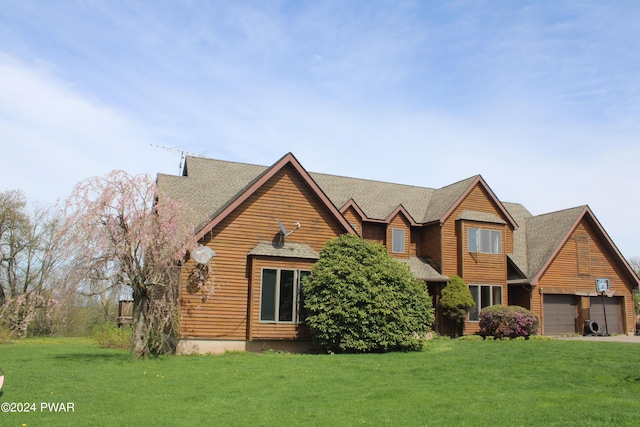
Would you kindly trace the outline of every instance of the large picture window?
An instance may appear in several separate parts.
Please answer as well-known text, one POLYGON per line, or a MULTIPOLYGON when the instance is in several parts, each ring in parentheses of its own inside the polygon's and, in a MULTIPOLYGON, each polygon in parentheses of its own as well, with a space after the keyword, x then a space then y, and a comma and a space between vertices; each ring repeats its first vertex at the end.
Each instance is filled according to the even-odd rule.
POLYGON ((489 306, 494 305, 502 304, 502 286, 498 285, 469 285, 469 289, 475 302, 475 306, 469 311, 469 321, 479 321, 479 314, 482 309, 489 306))
POLYGON ((280 322, 297 323, 303 321, 306 317, 303 307, 303 300, 301 288, 301 282, 302 278, 309 274, 309 271, 300 270, 278 269, 268 269, 266 268, 262 270, 261 289, 260 312, 260 321, 267 322, 280 322))
POLYGON ((468 251, 475 253, 479 252, 482 253, 498 254, 502 253, 501 246, 501 232, 498 230, 493 230, 477 228, 468 228, 468 251))

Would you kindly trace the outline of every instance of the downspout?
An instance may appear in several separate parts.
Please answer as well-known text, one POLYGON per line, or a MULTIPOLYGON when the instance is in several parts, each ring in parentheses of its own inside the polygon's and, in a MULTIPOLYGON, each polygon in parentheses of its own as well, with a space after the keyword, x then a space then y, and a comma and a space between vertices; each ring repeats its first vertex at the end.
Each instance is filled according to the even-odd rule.
POLYGON ((248 297, 246 320, 247 318, 246 329, 247 327, 246 333, 247 341, 253 341, 252 332, 252 314, 253 296, 252 275, 252 271, 253 257, 248 255, 247 260, 247 276, 248 290, 247 299, 248 297))

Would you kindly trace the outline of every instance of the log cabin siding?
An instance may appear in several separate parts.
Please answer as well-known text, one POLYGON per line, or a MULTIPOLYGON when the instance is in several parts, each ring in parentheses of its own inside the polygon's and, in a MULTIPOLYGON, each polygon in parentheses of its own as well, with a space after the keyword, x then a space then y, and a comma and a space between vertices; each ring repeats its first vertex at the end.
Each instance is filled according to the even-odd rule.
MULTIPOLYGON (((537 285, 537 291, 533 293, 534 308, 544 317, 543 306, 544 294, 565 294, 596 295, 595 284, 595 278, 609 278, 611 289, 616 291, 615 296, 624 298, 623 311, 625 333, 631 333, 634 329, 634 315, 632 290, 628 284, 628 276, 620 264, 614 258, 593 226, 587 218, 583 218, 547 268, 541 276, 537 285)), ((581 298, 580 309, 582 320, 588 320, 589 308, 588 298, 581 298)))
POLYGON ((408 258, 409 256, 411 240, 410 224, 407 218, 402 214, 400 213, 393 217, 387 226, 386 235, 386 247, 389 254, 396 258, 408 258), (404 230, 404 251, 400 252, 394 252, 392 246, 393 244, 392 233, 394 229, 404 230))
POLYGON ((343 215, 348 222, 353 226, 355 226, 355 230, 358 235, 362 236, 363 231, 362 226, 362 220, 357 212, 353 207, 349 207, 346 211, 343 212, 343 215))
MULTIPOLYGON (((465 277, 460 270, 463 263, 462 252, 467 252, 466 243, 466 228, 462 228, 460 224, 468 221, 458 221, 457 219, 464 210, 491 213, 504 220, 507 221, 502 212, 491 199, 489 193, 478 183, 458 205, 454 211, 449 216, 442 225, 442 255, 443 261, 442 274, 450 277, 454 275, 459 275, 470 283, 468 279, 472 280, 474 279, 481 280, 483 277, 465 277)), ((502 255, 504 259, 499 272, 493 274, 505 277, 500 283, 506 284, 507 271, 506 252, 507 248, 513 247, 513 231, 510 227, 502 226, 504 236, 502 236, 503 246, 502 255)), ((495 228, 495 224, 481 223, 474 223, 476 226, 484 228, 495 228)))
POLYGON ((443 263, 442 258, 442 227, 438 224, 434 224, 423 227, 421 234, 421 240, 418 249, 418 256, 429 258, 434 261, 440 271, 442 271, 442 267, 443 263))
POLYGON ((362 232, 362 237, 366 240, 378 243, 386 247, 386 224, 376 223, 372 223, 364 222, 362 232))
POLYGON ((319 252, 327 241, 345 232, 341 226, 306 184, 293 167, 287 166, 282 169, 207 234, 202 242, 216 251, 211 270, 216 284, 214 297, 202 303, 200 295, 190 295, 186 288, 186 279, 193 264, 187 263, 181 272, 180 293, 180 338, 247 340, 248 287, 249 273, 247 263, 248 254, 260 241, 273 242, 279 239, 278 219, 289 229, 293 231, 295 222, 301 222, 301 228, 286 238, 286 242, 303 243, 319 252))
POLYGON ((503 225, 481 223, 465 221, 459 221, 461 240, 461 266, 459 274, 469 283, 494 284, 501 284, 506 283, 507 277, 507 270, 506 266, 507 262, 506 254, 504 250, 507 231, 507 227, 503 225), (468 228, 479 228, 499 231, 501 234, 501 242, 502 252, 497 254, 476 252, 473 253, 468 251, 468 228))
MULTIPOLYGON (((508 302, 507 269, 507 249, 513 250, 513 230, 509 225, 463 220, 458 219, 463 211, 472 211, 493 214, 508 224, 508 220, 492 199, 490 195, 482 185, 477 184, 455 208, 442 225, 442 255, 443 263, 442 274, 449 276, 458 275, 463 278, 468 285, 477 284, 498 285, 502 287, 502 303, 508 302), (473 227, 497 230, 501 231, 502 250, 500 254, 469 254, 467 247, 467 227, 473 227)), ((465 320, 464 334, 473 334, 479 331, 479 322, 465 320)))

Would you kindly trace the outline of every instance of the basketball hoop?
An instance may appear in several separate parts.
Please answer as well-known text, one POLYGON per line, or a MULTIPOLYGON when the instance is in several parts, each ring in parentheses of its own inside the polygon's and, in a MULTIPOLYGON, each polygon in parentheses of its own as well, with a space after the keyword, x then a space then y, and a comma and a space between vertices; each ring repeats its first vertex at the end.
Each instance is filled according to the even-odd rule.
POLYGON ((603 294, 610 298, 614 296, 615 290, 608 289, 604 289, 606 290, 603 290, 603 294))

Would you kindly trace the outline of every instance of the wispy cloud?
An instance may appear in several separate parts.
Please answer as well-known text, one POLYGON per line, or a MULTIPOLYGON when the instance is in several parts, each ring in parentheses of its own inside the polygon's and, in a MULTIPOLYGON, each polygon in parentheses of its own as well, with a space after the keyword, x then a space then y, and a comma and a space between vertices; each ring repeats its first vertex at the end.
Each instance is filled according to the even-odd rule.
POLYGON ((0 137, 5 160, 0 175, 3 189, 22 189, 29 197, 42 202, 50 202, 69 193, 76 183, 91 176, 103 175, 114 169, 123 169, 133 173, 149 173, 158 167, 167 170, 168 158, 154 153, 148 148, 150 143, 155 140, 149 131, 112 108, 86 98, 78 94, 71 88, 49 76, 46 66, 28 65, 2 54, 0 61, 0 137))
POLYGON ((109 1, 46 3, 25 1, 4 4, 0 24, 4 55, 0 56, 0 144, 16 161, 0 172, 1 186, 23 188, 36 199, 67 192, 77 180, 118 168, 147 173, 176 172, 179 155, 149 146, 153 143, 230 160, 270 164, 291 150, 309 170, 434 187, 481 173, 501 199, 524 203, 534 214, 589 203, 627 256, 640 254, 640 230, 634 215, 640 208, 633 186, 640 178, 634 161, 639 157, 640 113, 640 33, 636 29, 640 14, 640 4, 633 2, 501 2, 467 1, 443 2, 248 2, 200 1, 115 4, 109 1), (49 179, 33 179, 34 169, 49 179))

